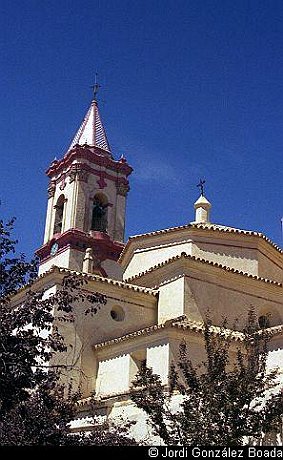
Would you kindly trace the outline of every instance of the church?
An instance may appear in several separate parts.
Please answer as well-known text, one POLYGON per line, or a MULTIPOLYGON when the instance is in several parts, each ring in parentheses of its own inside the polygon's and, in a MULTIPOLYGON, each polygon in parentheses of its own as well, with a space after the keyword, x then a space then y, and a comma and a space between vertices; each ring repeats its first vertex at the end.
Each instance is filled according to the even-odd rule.
MULTIPOLYGON (((75 323, 62 326, 69 348, 62 359, 68 370, 66 377, 82 393, 81 414, 87 413, 90 396, 95 392, 105 414, 119 414, 126 410, 133 417, 134 409, 129 397, 131 382, 144 361, 166 384, 171 363, 178 359, 179 343, 185 338, 194 362, 204 359, 202 322, 208 310, 216 331, 225 316, 231 327, 237 318, 240 328, 245 323, 249 309, 254 307, 260 326, 268 326, 272 334, 269 357, 270 366, 279 366, 283 372, 283 254, 281 249, 263 234, 252 230, 244 230, 213 222, 210 204, 201 186, 201 194, 192 206, 192 221, 184 225, 132 236, 124 243, 126 203, 130 189, 129 178, 133 170, 122 155, 118 160, 113 155, 100 114, 96 92, 84 119, 63 158, 53 161, 47 171, 49 182, 45 232, 43 244, 37 251, 40 261, 39 276, 35 283, 38 288, 47 288, 48 293, 56 292, 66 274, 75 273, 87 280, 86 289, 91 292, 99 292, 105 295, 108 303, 93 317, 86 317, 78 304, 75 323)), ((241 332, 234 331, 235 350, 241 338, 241 332)))

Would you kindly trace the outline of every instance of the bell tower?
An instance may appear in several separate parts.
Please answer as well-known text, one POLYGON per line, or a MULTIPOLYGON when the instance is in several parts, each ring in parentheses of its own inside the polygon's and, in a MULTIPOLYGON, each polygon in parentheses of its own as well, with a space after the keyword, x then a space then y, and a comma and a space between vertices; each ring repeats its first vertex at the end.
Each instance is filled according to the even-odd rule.
POLYGON ((94 273, 117 279, 121 278, 121 270, 117 262, 124 245, 125 210, 127 194, 129 190, 128 177, 133 170, 122 155, 118 161, 113 158, 111 150, 100 115, 96 96, 98 85, 95 85, 94 97, 83 121, 63 158, 52 162, 46 173, 49 178, 47 214, 43 246, 36 251, 40 259, 39 275, 55 265, 82 272, 94 273))

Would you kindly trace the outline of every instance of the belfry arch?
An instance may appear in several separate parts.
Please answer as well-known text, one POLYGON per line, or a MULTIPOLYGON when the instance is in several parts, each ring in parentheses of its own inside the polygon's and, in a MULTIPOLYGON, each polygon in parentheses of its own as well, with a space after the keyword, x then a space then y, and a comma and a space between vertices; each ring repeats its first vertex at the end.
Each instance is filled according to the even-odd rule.
POLYGON ((258 318, 258 323, 261 328, 271 327, 282 324, 282 320, 281 316, 278 311, 274 306, 270 307, 266 306, 259 311, 258 318))
POLYGON ((108 229, 108 208, 109 204, 108 199, 103 193, 96 193, 93 198, 92 202, 91 219, 91 225, 90 230, 103 232, 106 233, 108 229))
POLYGON ((93 256, 96 272, 106 276, 113 276, 121 278, 122 269, 117 262, 124 246, 124 235, 126 202, 129 185, 128 177, 133 171, 122 154, 118 160, 114 159, 102 120, 99 112, 97 99, 93 99, 85 116, 67 151, 61 159, 54 159, 46 172, 49 178, 48 197, 44 242, 37 252, 40 258, 40 273, 46 272, 54 265, 78 271, 91 267, 92 263, 86 264, 93 256), (54 247, 61 250, 55 251, 54 247))
POLYGON ((55 216, 54 223, 53 234, 59 234, 63 232, 63 227, 64 213, 66 200, 64 195, 62 193, 58 199, 56 205, 54 206, 55 210, 55 216))

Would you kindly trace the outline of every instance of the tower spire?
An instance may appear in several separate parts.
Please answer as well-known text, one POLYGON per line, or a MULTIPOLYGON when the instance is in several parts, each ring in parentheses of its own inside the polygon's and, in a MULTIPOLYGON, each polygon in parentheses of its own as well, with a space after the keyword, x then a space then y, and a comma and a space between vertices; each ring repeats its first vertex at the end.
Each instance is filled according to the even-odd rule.
MULTIPOLYGON (((93 99, 83 120, 67 152, 61 160, 54 160, 47 171, 50 181, 48 189, 48 200, 44 244, 37 252, 40 258, 40 273, 47 271, 53 265, 109 276, 120 277, 121 271, 117 262, 123 248, 126 198, 129 187, 128 177, 132 170, 125 159, 115 160, 112 156, 104 127, 99 112, 97 101, 93 99)), ((99 85, 96 79, 93 90, 95 99, 99 85)))
POLYGON ((105 151, 109 155, 111 156, 111 150, 110 145, 108 141, 106 133, 99 111, 97 100, 97 94, 100 86, 97 82, 97 73, 95 79, 95 84, 92 86, 93 90, 93 99, 85 117, 81 124, 72 141, 68 150, 68 151, 76 145, 86 145, 90 147, 97 147, 105 151))

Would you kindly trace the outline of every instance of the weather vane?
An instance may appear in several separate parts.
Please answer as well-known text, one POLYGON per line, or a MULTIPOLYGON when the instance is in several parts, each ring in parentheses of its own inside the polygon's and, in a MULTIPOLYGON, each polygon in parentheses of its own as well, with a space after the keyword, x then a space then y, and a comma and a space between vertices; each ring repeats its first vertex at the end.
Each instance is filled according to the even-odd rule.
POLYGON ((97 79, 98 74, 96 72, 95 74, 95 81, 94 85, 91 86, 91 87, 93 90, 93 96, 95 101, 96 101, 97 95, 98 92, 100 87, 102 86, 98 84, 97 79))
POLYGON ((203 179, 204 180, 200 179, 200 181, 198 185, 197 186, 200 190, 202 196, 204 196, 204 185, 206 181, 203 179))

